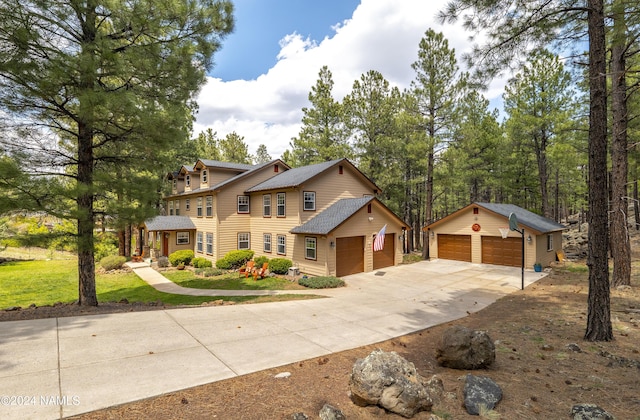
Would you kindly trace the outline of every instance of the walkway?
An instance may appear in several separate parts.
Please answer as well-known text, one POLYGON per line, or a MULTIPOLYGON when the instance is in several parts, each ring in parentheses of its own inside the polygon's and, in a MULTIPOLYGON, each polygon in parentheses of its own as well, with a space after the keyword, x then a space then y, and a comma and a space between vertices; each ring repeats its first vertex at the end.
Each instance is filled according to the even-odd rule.
MULTIPOLYGON (((433 261, 387 268, 381 271, 346 277, 347 287, 320 291, 330 299, 301 300, 255 304, 190 308, 0 323, 0 418, 5 419, 57 419, 150 397, 387 340, 459 318, 488 306, 500 297, 520 289, 520 269, 443 261, 433 261)), ((526 284, 532 283, 546 274, 526 272, 526 284)))

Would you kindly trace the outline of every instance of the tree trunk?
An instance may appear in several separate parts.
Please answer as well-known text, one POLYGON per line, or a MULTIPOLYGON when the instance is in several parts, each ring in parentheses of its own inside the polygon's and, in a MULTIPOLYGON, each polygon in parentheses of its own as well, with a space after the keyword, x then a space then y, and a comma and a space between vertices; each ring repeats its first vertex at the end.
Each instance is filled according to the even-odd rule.
POLYGON ((132 228, 131 224, 127 224, 125 227, 125 256, 127 257, 131 257, 132 253, 132 228))
POLYGON ((86 18, 82 25, 83 48, 81 52, 84 59, 84 65, 80 70, 80 88, 82 92, 79 103, 80 111, 80 119, 78 123, 78 158, 77 173, 78 193, 77 197, 78 219, 78 261, 79 293, 78 304, 84 306, 98 306, 95 279, 94 243, 94 229, 95 225, 93 183, 93 170, 94 166, 93 143, 94 130, 93 121, 94 108, 91 97, 96 83, 95 43, 96 33, 95 23, 97 17, 95 12, 96 6, 91 1, 85 6, 87 11, 86 18))
POLYGON ((631 279, 631 261, 627 217, 628 212, 627 185, 628 158, 627 153, 627 116, 626 78, 625 74, 626 68, 625 52, 626 44, 626 27, 624 13, 624 6, 620 0, 616 0, 614 4, 614 21, 613 42, 611 54, 612 103, 611 107, 613 119, 612 126, 613 130, 611 151, 612 175, 611 233, 611 251, 614 265, 613 270, 612 286, 630 285, 631 279))
MULTIPOLYGON (((433 190, 433 184, 434 160, 434 151, 432 145, 428 153, 427 170, 425 188, 425 214, 424 219, 425 225, 431 224, 432 219, 433 190)), ((428 253, 428 242, 426 238, 423 238, 423 249, 422 258, 425 260, 429 258, 428 253)))
POLYGON ((126 256, 125 243, 125 230, 120 228, 117 232, 118 240, 118 248, 119 256, 126 256))
POLYGON ((640 230, 640 207, 638 185, 638 181, 637 178, 634 182, 634 208, 635 222, 636 230, 640 230))
POLYGON ((603 0, 588 0, 589 66, 590 95, 589 130, 589 215, 588 250, 589 284, 587 326, 584 338, 589 341, 609 341, 613 340, 610 310, 610 297, 608 267, 608 226, 607 203, 607 178, 606 69, 606 54, 604 12, 603 0))

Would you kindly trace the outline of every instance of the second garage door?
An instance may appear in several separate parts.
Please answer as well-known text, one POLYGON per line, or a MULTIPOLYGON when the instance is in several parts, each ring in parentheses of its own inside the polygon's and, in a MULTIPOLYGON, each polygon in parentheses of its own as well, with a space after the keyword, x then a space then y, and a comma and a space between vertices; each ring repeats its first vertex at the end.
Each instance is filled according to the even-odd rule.
POLYGON ((336 243, 336 276, 339 277, 359 273, 364 271, 364 235, 355 237, 337 238, 336 243))
POLYGON ((376 270, 386 267, 393 266, 395 262, 395 234, 391 233, 386 235, 384 248, 380 251, 373 252, 373 269, 376 270))
POLYGON ((471 235, 457 235, 437 234, 438 246, 438 258, 470 262, 472 261, 471 256, 471 235))
POLYGON ((484 236, 481 238, 482 246, 482 263, 500 265, 521 267, 522 262, 522 238, 507 238, 503 239, 499 237, 484 236))

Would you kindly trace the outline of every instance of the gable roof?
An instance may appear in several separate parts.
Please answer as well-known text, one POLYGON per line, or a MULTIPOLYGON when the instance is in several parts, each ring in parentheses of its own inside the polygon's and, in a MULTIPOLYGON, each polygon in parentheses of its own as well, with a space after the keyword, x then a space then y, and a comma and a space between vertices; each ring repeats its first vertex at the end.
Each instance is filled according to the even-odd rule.
POLYGON ((424 228, 425 229, 430 228, 452 218, 470 208, 475 207, 480 207, 508 219, 511 213, 515 214, 517 218, 518 224, 534 230, 541 234, 550 232, 561 231, 568 228, 567 227, 552 220, 539 215, 513 204, 487 203, 475 202, 455 212, 436 221, 424 228))
POLYGON ((335 229, 367 204, 374 200, 374 197, 368 195, 368 197, 341 199, 305 223, 292 229, 290 233, 307 234, 313 234, 326 235, 335 229))
POLYGON ((195 230, 196 227, 189 217, 185 216, 157 216, 153 218, 146 220, 144 223, 148 231, 161 231, 184 230, 195 230))
POLYGON ((261 165, 256 165, 240 163, 226 162, 214 160, 206 159, 198 159, 194 165, 194 167, 199 167, 198 163, 202 163, 203 166, 210 168, 215 168, 236 170, 247 171, 252 169, 256 167, 261 165))
POLYGON ((244 172, 212 186, 205 190, 219 190, 227 185, 237 181, 242 178, 249 176, 254 173, 266 167, 273 165, 278 162, 285 164, 278 159, 276 159, 269 162, 252 166, 251 169, 244 172))
POLYGON ((364 180, 372 185, 372 190, 380 191, 380 189, 347 159, 343 158, 311 165, 294 168, 290 169, 259 184, 247 189, 247 193, 271 190, 298 187, 313 178, 323 173, 339 164, 346 164, 355 170, 364 180))

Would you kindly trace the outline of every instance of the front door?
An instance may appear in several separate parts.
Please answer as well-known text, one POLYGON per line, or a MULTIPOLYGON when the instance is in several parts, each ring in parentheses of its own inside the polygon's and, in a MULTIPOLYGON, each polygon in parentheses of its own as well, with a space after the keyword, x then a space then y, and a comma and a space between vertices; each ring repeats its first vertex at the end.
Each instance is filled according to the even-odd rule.
POLYGON ((162 255, 167 256, 169 255, 169 238, 170 234, 168 233, 164 233, 163 238, 163 246, 162 255))

